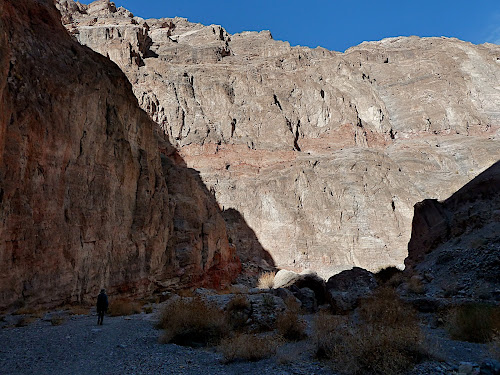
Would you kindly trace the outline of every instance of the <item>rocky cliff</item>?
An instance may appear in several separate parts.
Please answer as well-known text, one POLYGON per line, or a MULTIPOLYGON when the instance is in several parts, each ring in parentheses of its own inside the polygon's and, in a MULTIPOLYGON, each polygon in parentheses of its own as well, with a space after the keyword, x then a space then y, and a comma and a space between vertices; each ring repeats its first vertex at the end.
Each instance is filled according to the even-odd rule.
POLYGON ((0 309, 22 305, 55 304, 93 299, 99 288, 107 287, 111 294, 118 292, 136 296, 159 287, 200 285, 221 286, 235 277, 239 269, 238 259, 234 257, 234 247, 228 243, 224 222, 214 198, 205 188, 196 172, 186 168, 165 137, 155 135, 156 126, 139 107, 126 77, 114 63, 73 40, 61 24, 59 14, 51 1, 15 0, 0 0, 0 266, 0 309))
POLYGON ((236 230, 230 233, 246 261, 256 257, 244 247, 266 249, 278 266, 296 270, 311 268, 326 276, 354 265, 373 270, 388 264, 402 264, 407 252, 414 203, 426 198, 444 199, 500 158, 499 136, 500 116, 500 47, 492 44, 476 46, 452 38, 394 38, 358 45, 341 54, 320 48, 291 47, 288 43, 274 40, 269 32, 246 32, 230 36, 221 26, 195 24, 181 18, 142 19, 106 0, 84 5, 68 0, 58 0, 65 26, 78 41, 115 61, 126 74, 141 106, 169 137, 189 166, 199 171, 203 180, 214 193, 221 208, 236 210, 255 235, 254 246, 236 230))
POLYGON ((457 296, 500 300, 500 209, 500 160, 444 201, 426 200, 416 204, 412 227, 412 233, 408 248, 408 257, 405 261, 408 269, 415 273, 420 274, 427 283, 427 294, 442 297, 450 297, 457 296))

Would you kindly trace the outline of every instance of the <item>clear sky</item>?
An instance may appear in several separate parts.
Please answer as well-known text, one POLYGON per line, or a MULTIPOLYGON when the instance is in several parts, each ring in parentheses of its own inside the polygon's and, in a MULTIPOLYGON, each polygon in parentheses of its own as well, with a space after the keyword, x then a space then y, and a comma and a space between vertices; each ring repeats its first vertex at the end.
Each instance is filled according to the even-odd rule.
MULTIPOLYGON (((192 22, 221 25, 231 34, 243 31, 270 30, 275 39, 288 41, 292 45, 300 45, 312 47, 320 46, 333 50, 341 51, 365 41, 378 40, 388 37, 417 35, 422 36, 442 36, 455 37, 478 44, 486 42, 500 44, 500 0, 401 0, 397 1, 375 0, 342 1, 338 0, 257 0, 248 1, 222 0, 115 0, 115 4, 129 9, 133 14, 144 18, 183 17, 192 22)), ((92 1, 84 0, 87 4, 92 1)))

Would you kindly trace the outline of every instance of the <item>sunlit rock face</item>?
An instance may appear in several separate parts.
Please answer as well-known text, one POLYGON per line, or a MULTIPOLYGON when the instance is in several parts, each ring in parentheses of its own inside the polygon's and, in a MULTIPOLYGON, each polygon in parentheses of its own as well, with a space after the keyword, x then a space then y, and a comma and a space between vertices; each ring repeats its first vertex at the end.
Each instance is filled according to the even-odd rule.
POLYGON ((228 240, 223 219, 214 198, 206 189, 195 172, 184 167, 181 159, 166 140, 156 135, 156 125, 138 105, 127 79, 114 63, 73 40, 61 24, 59 14, 51 1, 15 0, 0 0, 0 267, 0 310, 17 306, 52 305, 94 299, 100 287, 106 287, 110 294, 120 293, 141 296, 157 288, 202 285, 218 287, 228 283, 237 275, 240 265, 228 240))
POLYGON ((64 25, 77 40, 116 62, 129 78, 138 101, 178 149, 188 166, 200 171, 201 178, 214 193, 221 208, 237 210, 255 233, 255 242, 269 252, 278 266, 299 271, 309 267, 325 277, 356 265, 373 271, 382 266, 402 264, 407 252, 414 203, 426 198, 443 199, 500 158, 498 134, 500 123, 500 46, 488 44, 478 46, 449 38, 394 38, 362 44, 340 53, 319 48, 291 47, 288 43, 274 40, 269 32, 246 32, 230 36, 221 26, 195 24, 181 18, 141 19, 107 1, 99 1, 86 6, 66 0, 60 2, 64 25))

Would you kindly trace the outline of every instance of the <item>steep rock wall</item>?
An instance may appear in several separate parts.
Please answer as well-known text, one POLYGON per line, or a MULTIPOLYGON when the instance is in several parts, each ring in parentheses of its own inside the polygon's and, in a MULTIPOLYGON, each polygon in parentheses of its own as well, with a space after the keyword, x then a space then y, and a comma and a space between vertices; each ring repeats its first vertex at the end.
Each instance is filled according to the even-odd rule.
POLYGON ((444 297, 458 296, 500 300, 499 286, 500 264, 500 161, 493 165, 444 201, 426 200, 415 205, 415 214, 413 219, 411 239, 408 246, 408 256, 405 261, 408 270, 423 275, 428 282, 428 294, 444 297))
POLYGON ((140 295, 162 286, 179 287, 203 284, 221 286, 236 276, 240 266, 228 241, 223 219, 213 198, 201 183, 199 177, 180 163, 170 143, 155 134, 155 125, 139 107, 127 79, 114 63, 74 41, 60 23, 60 15, 51 1, 0 0, 0 266, 0 309, 21 305, 54 304, 88 300, 103 286, 113 293, 140 295))
MULTIPOLYGON (((97 1, 87 6, 65 0, 60 2, 64 24, 79 41, 115 61, 127 75, 141 106, 171 139, 189 166, 199 171, 203 180, 214 193, 222 209, 237 210, 256 236, 254 246, 243 240, 242 246, 267 249, 278 266, 298 270, 311 267, 326 277, 339 270, 359 266, 372 270, 390 264, 402 264, 407 252, 414 203, 426 198, 443 199, 500 158, 498 138, 500 122, 500 47, 495 45, 476 45, 449 38, 394 38, 358 45, 342 54, 319 48, 290 47, 288 43, 273 40, 270 32, 229 34, 221 26, 193 24, 182 18, 141 19, 105 0, 97 1)), ((251 260, 251 252, 240 247, 241 254, 251 260)))

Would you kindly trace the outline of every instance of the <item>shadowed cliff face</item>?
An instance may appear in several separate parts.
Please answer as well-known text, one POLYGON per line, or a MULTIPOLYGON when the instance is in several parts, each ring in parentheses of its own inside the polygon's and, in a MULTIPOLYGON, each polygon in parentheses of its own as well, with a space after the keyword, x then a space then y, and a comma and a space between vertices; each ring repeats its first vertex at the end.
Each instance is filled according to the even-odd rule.
POLYGON ((224 286, 239 273, 240 265, 229 243, 220 211, 198 176, 180 163, 168 141, 154 134, 155 125, 139 107, 127 79, 114 63, 72 40, 60 22, 60 15, 50 1, 18 0, 0 0, 0 266, 0 309, 18 304, 54 304, 90 299, 102 287, 131 295, 140 295, 159 287, 183 287, 195 285, 224 286))
POLYGON ((444 201, 426 200, 415 205, 415 214, 413 219, 411 240, 408 245, 408 256, 405 261, 407 268, 423 275, 430 280, 428 294, 450 297, 456 294, 463 296, 499 300, 500 272, 500 160, 444 201))
POLYGON ((269 32, 229 34, 220 26, 195 24, 181 18, 141 19, 105 0, 84 5, 68 0, 59 0, 64 24, 77 40, 116 62, 129 78, 140 105, 172 140, 189 167, 197 170, 222 207, 239 211, 255 234, 255 247, 262 246, 271 254, 277 266, 297 270, 309 268, 326 277, 339 270, 359 266, 372 270, 391 264, 402 264, 407 252, 414 204, 426 198, 444 199, 500 158, 498 143, 500 92, 497 83, 500 79, 500 47, 495 45, 476 46, 455 39, 439 38, 394 38, 358 45, 342 54, 319 48, 290 47, 288 43, 273 40, 269 32))

